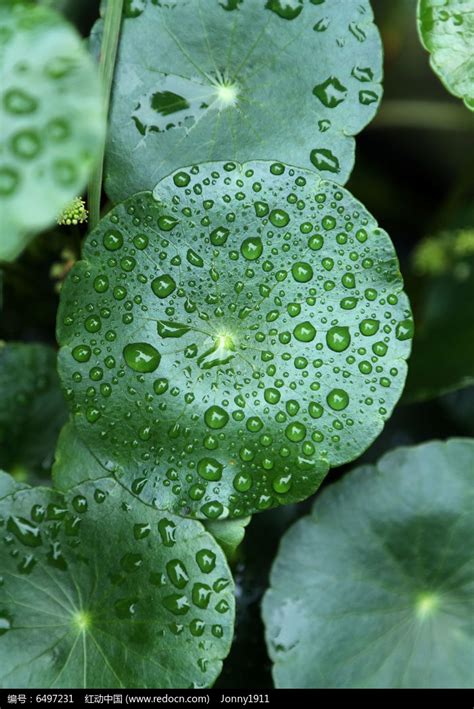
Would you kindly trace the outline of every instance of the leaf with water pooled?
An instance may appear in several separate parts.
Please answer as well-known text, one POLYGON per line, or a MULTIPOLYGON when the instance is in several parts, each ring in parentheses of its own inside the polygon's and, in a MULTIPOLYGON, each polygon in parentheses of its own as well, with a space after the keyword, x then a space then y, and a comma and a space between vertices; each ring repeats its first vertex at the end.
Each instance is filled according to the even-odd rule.
POLYGON ((241 517, 272 507, 305 499, 315 491, 330 467, 355 459, 376 437, 400 396, 414 327, 393 244, 371 216, 347 191, 309 171, 292 169, 280 163, 258 162, 245 164, 211 163, 179 171, 161 181, 153 193, 139 193, 110 211, 84 243, 83 260, 75 265, 62 290, 58 326, 60 372, 78 433, 100 463, 133 492, 154 506, 205 519, 241 517))

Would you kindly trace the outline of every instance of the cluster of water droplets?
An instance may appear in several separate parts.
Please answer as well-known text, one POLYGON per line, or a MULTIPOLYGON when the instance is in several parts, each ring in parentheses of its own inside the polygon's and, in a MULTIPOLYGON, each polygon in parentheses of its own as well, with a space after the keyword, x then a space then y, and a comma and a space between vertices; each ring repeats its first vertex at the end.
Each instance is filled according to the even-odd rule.
MULTIPOLYGON (((91 648, 97 643, 103 648, 104 655, 112 658, 118 675, 123 671, 121 655, 130 649, 153 662, 157 652, 164 671, 163 677, 155 676, 153 686, 167 686, 180 651, 192 658, 188 676, 202 684, 213 678, 215 657, 225 657, 232 637, 233 613, 232 580, 220 548, 198 523, 158 512, 136 501, 115 482, 109 479, 97 484, 85 484, 65 496, 37 488, 30 488, 0 500, 0 635, 31 625, 29 643, 35 648, 43 642, 53 665, 65 659, 55 653, 51 639, 57 627, 71 628, 71 645, 79 633, 92 633, 91 648), (35 606, 24 606, 23 592, 16 594, 19 584, 21 589, 36 589, 35 606)), ((149 668, 156 674, 156 664, 149 668)), ((86 668, 92 675, 95 668, 86 668)))
POLYGON ((178 171, 158 184, 154 194, 136 195, 114 209, 87 241, 83 261, 74 270, 63 291, 59 325, 61 344, 60 368, 68 399, 81 435, 107 468, 114 471, 133 491, 159 507, 210 518, 240 515, 309 496, 330 466, 355 458, 376 436, 400 395, 413 326, 392 243, 348 192, 305 171, 292 170, 279 163, 249 163, 241 169, 231 162, 178 171))

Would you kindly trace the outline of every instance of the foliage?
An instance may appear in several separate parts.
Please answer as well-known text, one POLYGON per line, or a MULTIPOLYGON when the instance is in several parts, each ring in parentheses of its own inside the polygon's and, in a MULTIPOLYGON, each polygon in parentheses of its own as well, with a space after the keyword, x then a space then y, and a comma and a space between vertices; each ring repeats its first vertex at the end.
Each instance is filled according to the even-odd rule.
POLYGON ((433 69, 450 92, 456 96, 462 98, 467 107, 474 111, 474 57, 472 48, 474 39, 474 6, 472 0, 418 0, 418 28, 421 40, 426 49, 430 52, 430 62, 433 69))
POLYGON ((419 0, 417 18, 414 3, 373 0, 377 27, 369 0, 43 0, 0 0, 0 212, 0 647, 1 688, 208 688, 267 688, 272 662, 276 687, 470 687, 474 682, 471 657, 474 633, 468 595, 474 574, 469 556, 474 458, 474 434, 473 230, 472 89, 473 0, 419 0), (382 39, 384 47, 385 99, 376 117, 382 94, 382 39))
POLYGON ((93 64, 72 27, 53 11, 44 7, 19 4, 8 6, 1 4, 0 9, 2 36, 1 74, 2 96, 0 116, 2 126, 0 168, 0 197, 2 201, 2 240, 0 244, 0 259, 12 260, 21 252, 33 235, 53 222, 60 209, 83 188, 94 161, 94 153, 102 138, 104 127, 101 93, 93 64))
POLYGON ((2 556, 2 574, 4 581, 0 589, 0 627, 2 635, 2 661, 0 679, 3 687, 33 686, 38 687, 186 687, 212 684, 230 647, 233 629, 233 583, 224 555, 215 541, 198 522, 166 515, 141 503, 131 504, 131 496, 110 478, 74 487, 67 495, 42 488, 25 488, 0 499, 0 512, 9 544, 9 553, 2 556), (31 605, 32 588, 35 595, 35 604, 31 605))
POLYGON ((62 290, 58 324, 61 376, 79 435, 102 464, 142 499, 180 514, 205 518, 238 517, 305 498, 316 490, 329 467, 355 459, 377 434, 402 391, 413 326, 392 243, 367 212, 345 190, 306 171, 287 168, 281 163, 254 162, 240 166, 233 163, 212 163, 178 171, 158 184, 153 194, 141 192, 111 210, 85 242, 82 257, 62 290))
POLYGON ((473 514, 474 440, 453 439, 444 443, 435 442, 412 448, 401 448, 385 455, 376 466, 363 466, 328 488, 317 500, 310 516, 302 519, 285 534, 272 571, 271 585, 262 606, 270 653, 274 661, 274 678, 278 687, 470 687, 472 682, 472 647, 474 632, 470 594, 474 578, 474 563, 465 542, 474 535, 473 514))
MULTIPOLYGON (((157 182, 178 167, 204 161, 272 159, 303 167, 315 167, 324 175, 344 185, 354 162, 354 136, 373 118, 381 97, 382 55, 380 41, 367 0, 339 0, 324 3, 272 0, 258 0, 239 2, 216 0, 181 0, 177 2, 158 2, 151 1, 126 3, 112 102, 112 109, 106 168, 106 188, 113 201, 121 201, 137 191, 153 189, 157 182)), ((100 25, 92 36, 100 37, 100 25)))

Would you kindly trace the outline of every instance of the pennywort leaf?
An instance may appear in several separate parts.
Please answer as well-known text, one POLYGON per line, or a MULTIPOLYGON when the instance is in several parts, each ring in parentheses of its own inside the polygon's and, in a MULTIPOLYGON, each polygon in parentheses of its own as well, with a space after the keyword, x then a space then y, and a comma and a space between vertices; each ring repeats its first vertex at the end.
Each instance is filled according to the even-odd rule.
POLYGON ((274 664, 274 676, 277 687, 314 687, 453 688, 472 687, 474 676, 472 658, 473 635, 472 594, 474 567, 468 542, 473 536, 474 439, 453 439, 446 442, 432 442, 416 447, 399 449, 385 455, 376 466, 363 466, 328 488, 316 499, 311 515, 297 522, 285 535, 272 570, 271 587, 262 603, 268 646, 274 664))
POLYGON ((0 189, 2 232, 0 247, 0 260, 12 260, 20 253, 33 235, 53 222, 63 206, 83 189, 94 160, 94 154, 101 141, 105 128, 101 95, 96 69, 78 34, 62 17, 47 7, 19 4, 11 5, 1 4, 2 44, 0 56, 0 82, 2 89, 0 112, 2 131, 0 138, 0 189))
POLYGON ((474 36, 474 5, 473 0, 418 0, 418 29, 420 38, 423 45, 430 53, 430 64, 449 92, 462 99, 467 107, 474 111, 474 54, 473 50, 474 36))
MULTIPOLYGON (((244 0, 240 2, 189 0, 160 2, 148 0, 126 4, 112 99, 111 126, 106 165, 106 188, 113 201, 120 201, 138 191, 152 189, 158 180, 183 164, 213 160, 277 159, 305 167, 311 167, 342 184, 348 179, 354 160, 354 136, 373 118, 381 98, 382 48, 368 0, 333 0, 323 3, 294 0, 244 0)), ((93 33, 94 42, 101 33, 102 20, 93 33)))
POLYGON ((237 517, 306 498, 315 491, 330 467, 355 459, 374 439, 399 398, 404 381, 413 325, 393 245, 362 205, 345 190, 309 171, 289 168, 280 163, 258 162, 244 164, 212 163, 181 170, 160 182, 153 193, 139 193, 113 209, 85 241, 82 261, 75 266, 62 290, 58 324, 60 371, 78 434, 105 468, 113 473, 135 494, 161 508, 206 519, 237 517))
POLYGON ((233 631, 234 604, 232 579, 223 552, 199 522, 180 518, 154 510, 134 498, 115 481, 110 478, 77 486, 67 494, 39 488, 23 489, 0 499, 0 532, 5 543, 0 546, 0 565, 3 582, 0 586, 0 643, 2 654, 0 681, 2 687, 95 688, 132 687, 186 688, 210 686, 221 671, 222 660, 229 652, 233 631))

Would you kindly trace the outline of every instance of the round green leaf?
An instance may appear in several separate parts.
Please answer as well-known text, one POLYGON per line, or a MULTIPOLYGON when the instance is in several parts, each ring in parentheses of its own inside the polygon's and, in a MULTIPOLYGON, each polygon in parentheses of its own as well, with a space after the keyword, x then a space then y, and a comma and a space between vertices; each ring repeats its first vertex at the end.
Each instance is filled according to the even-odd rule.
MULTIPOLYGON (((185 0, 166 2, 145 1, 126 3, 112 100, 111 127, 106 166, 106 185, 109 195, 118 202, 141 190, 148 190, 179 165, 214 160, 280 159, 294 165, 315 168, 342 185, 348 179, 354 160, 354 136, 373 118, 381 98, 382 58, 381 44, 368 0, 332 0, 326 3, 297 0, 185 0)), ((99 25, 92 37, 101 33, 99 25)))
POLYGON ((474 111, 474 9, 473 0, 418 0, 418 31, 423 45, 430 53, 430 64, 449 92, 462 99, 467 107, 474 111))
POLYGON ((31 481, 49 474, 52 463, 54 450, 59 432, 67 417, 67 410, 56 372, 57 354, 52 348, 39 344, 30 344, 15 343, 0 346, 0 467, 14 475, 16 479, 31 481))
POLYGON ((82 262, 77 263, 61 292, 58 332, 61 349, 59 367, 79 435, 107 469, 146 501, 182 514, 208 518, 239 516, 306 498, 316 490, 329 467, 353 460, 374 440, 399 397, 405 377, 412 330, 411 316, 392 242, 350 193, 308 171, 287 168, 280 163, 256 162, 239 166, 234 163, 211 163, 176 172, 158 184, 154 193, 137 194, 112 210, 85 242, 82 262))
POLYGON ((416 447, 399 449, 384 456, 376 466, 363 466, 326 490, 314 503, 312 514, 298 522, 285 535, 273 568, 270 588, 262 604, 268 647, 274 663, 274 676, 277 687, 387 687, 391 688, 472 687, 474 681, 472 592, 474 571, 469 543, 474 533, 473 512, 474 439, 453 439, 445 443, 433 442, 416 447))
POLYGON ((41 488, 27 489, 0 500, 0 529, 3 543, 0 548, 0 565, 3 583, 0 587, 0 682, 2 687, 81 687, 88 688, 137 687, 181 688, 210 686, 218 675, 232 640, 234 611, 233 583, 223 552, 201 524, 156 511, 134 498, 112 479, 108 478, 79 486, 66 495, 41 488))
POLYGON ((45 7, 1 4, 0 9, 0 22, 2 26, 2 44, 0 52, 0 121, 2 128, 0 139, 0 193, 2 220, 2 236, 0 248, 0 259, 11 260, 19 254, 33 234, 49 225, 68 201, 83 189, 94 160, 95 154, 103 138, 104 124, 102 101, 96 69, 78 34, 60 15, 45 7))

